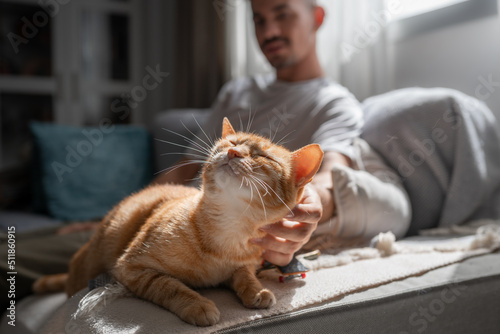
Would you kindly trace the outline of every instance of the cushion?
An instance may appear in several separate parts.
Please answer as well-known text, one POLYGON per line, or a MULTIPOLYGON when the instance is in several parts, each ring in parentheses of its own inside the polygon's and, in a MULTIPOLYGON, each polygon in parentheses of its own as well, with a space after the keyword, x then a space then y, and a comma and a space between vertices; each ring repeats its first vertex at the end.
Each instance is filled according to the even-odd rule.
POLYGON ((57 219, 75 221, 89 220, 101 218, 116 204, 123 198, 140 189, 150 182, 152 178, 151 143, 150 136, 146 130, 140 127, 108 124, 101 122, 100 127, 75 127, 62 125, 32 122, 30 126, 34 139, 35 154, 34 175, 35 203, 57 219))

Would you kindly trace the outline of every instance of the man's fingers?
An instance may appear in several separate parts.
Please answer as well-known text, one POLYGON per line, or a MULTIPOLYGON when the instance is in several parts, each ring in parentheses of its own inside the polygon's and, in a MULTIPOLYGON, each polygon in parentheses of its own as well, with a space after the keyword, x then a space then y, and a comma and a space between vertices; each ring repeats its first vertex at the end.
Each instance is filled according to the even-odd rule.
POLYGON ((296 243, 286 240, 274 237, 268 234, 264 238, 254 239, 250 241, 262 247, 264 250, 262 254, 263 259, 269 262, 279 266, 284 266, 291 262, 295 252, 300 248, 300 244, 296 243))
POLYGON ((299 223, 291 221, 283 220, 280 222, 263 227, 261 230, 273 236, 288 240, 292 242, 302 242, 309 237, 316 227, 316 224, 304 223, 299 223))
POLYGON ((298 204, 293 208, 292 213, 284 217, 288 220, 306 223, 317 223, 321 217, 321 211, 316 206, 308 204, 298 204))
POLYGON ((290 263, 294 255, 292 254, 285 254, 277 252, 266 250, 263 254, 263 259, 273 264, 280 266, 285 266, 289 263, 290 263))
POLYGON ((302 245, 301 243, 283 239, 275 237, 272 235, 268 234, 262 238, 252 239, 251 242, 258 245, 267 251, 269 251, 286 254, 292 254, 299 250, 302 245))

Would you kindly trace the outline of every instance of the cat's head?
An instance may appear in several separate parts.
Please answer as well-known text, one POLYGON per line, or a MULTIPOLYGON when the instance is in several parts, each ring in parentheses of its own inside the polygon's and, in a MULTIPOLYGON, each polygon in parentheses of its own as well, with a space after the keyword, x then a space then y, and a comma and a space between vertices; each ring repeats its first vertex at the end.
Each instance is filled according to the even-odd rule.
POLYGON ((311 181, 321 165, 323 152, 318 144, 311 144, 293 152, 279 145, 272 143, 269 139, 255 134, 235 131, 227 118, 224 118, 222 136, 215 144, 202 172, 203 188, 214 195, 223 197, 231 203, 247 203, 242 209, 254 212, 263 211, 266 218, 273 219, 280 218, 299 201, 305 185, 311 181))

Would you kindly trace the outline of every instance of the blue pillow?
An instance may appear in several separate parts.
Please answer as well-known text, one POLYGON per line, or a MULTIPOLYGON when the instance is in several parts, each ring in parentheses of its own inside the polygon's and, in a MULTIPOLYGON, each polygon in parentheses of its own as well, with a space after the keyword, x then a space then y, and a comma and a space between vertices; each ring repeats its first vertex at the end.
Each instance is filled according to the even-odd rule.
POLYGON ((104 124, 98 127, 79 127, 33 122, 30 126, 35 145, 35 171, 35 202, 56 219, 75 221, 98 219, 102 217, 123 198, 141 189, 151 181, 153 173, 151 139, 149 133, 140 127, 104 124))

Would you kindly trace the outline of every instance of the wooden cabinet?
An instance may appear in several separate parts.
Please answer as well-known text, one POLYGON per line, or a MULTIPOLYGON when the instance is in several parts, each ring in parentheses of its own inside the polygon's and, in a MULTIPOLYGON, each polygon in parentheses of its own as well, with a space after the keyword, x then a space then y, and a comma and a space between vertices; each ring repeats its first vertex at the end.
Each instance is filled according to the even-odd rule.
POLYGON ((0 0, 0 170, 14 168, 22 163, 30 144, 28 125, 32 120, 73 125, 97 125, 104 117, 116 123, 140 123, 141 105, 131 108, 130 97, 134 83, 141 82, 144 70, 140 57, 142 48, 140 16, 140 0, 0 0))

